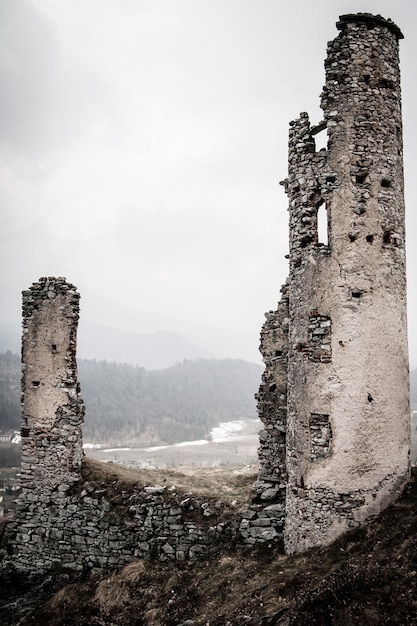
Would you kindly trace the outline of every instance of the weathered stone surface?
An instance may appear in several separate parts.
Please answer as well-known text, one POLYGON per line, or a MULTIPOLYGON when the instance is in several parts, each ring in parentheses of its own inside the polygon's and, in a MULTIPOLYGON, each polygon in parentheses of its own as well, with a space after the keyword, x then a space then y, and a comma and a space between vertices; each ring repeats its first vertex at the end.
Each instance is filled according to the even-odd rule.
POLYGON ((326 82, 321 98, 324 120, 313 128, 306 112, 289 125, 289 175, 283 183, 288 196, 290 233, 289 276, 276 311, 268 312, 260 336, 265 369, 257 398, 259 415, 263 423, 259 449, 260 471, 250 503, 238 523, 222 517, 215 501, 179 494, 156 484, 110 494, 106 485, 96 486, 82 480, 82 426, 84 406, 80 396, 75 356, 79 301, 78 291, 63 278, 42 278, 23 293, 22 386, 22 489, 15 522, 6 528, 15 567, 38 572, 57 564, 80 572, 119 567, 134 558, 178 559, 201 558, 231 541, 251 546, 284 540, 288 554, 329 543, 349 527, 356 527, 397 499, 409 475, 409 403, 405 268, 405 245, 401 109, 398 41, 402 33, 391 21, 366 14, 341 16, 338 37, 329 43, 326 63, 326 82), (327 211, 327 237, 319 241, 318 211, 327 211), (316 151, 315 135, 326 130, 328 137, 327 149, 316 151))
POLYGON ((22 391, 22 490, 18 502, 16 522, 9 535, 13 563, 19 569, 39 572, 57 564, 76 571, 96 571, 121 566, 135 558, 153 558, 164 560, 196 558, 209 554, 220 546, 238 540, 237 522, 223 521, 221 511, 205 498, 185 497, 160 485, 149 485, 110 495, 106 483, 98 488, 82 479, 82 425, 84 409, 77 380, 76 353, 76 337, 79 312, 79 296, 74 286, 67 283, 64 278, 42 278, 23 294, 23 328, 22 353, 23 366, 22 391))
MULTIPOLYGON (((287 489, 277 491, 276 500, 283 503, 279 532, 285 519, 285 550, 291 553, 333 541, 340 533, 376 514, 397 498, 409 475, 409 408, 405 265, 405 244, 401 105, 398 42, 402 32, 389 20, 367 14, 341 16, 338 26, 341 34, 327 46, 326 81, 321 97, 324 121, 312 128, 306 112, 289 125, 289 173, 283 184, 289 200, 290 271, 277 312, 269 312, 261 336, 261 349, 266 367, 258 397, 259 415, 265 426, 260 438, 260 476, 254 490, 254 503, 261 503, 273 493, 272 480, 282 478, 287 489), (320 242, 317 217, 321 210, 327 215, 327 234, 320 242), (316 151, 315 135, 327 130, 327 149, 316 151)), ((248 522, 255 527, 259 512, 248 522)))

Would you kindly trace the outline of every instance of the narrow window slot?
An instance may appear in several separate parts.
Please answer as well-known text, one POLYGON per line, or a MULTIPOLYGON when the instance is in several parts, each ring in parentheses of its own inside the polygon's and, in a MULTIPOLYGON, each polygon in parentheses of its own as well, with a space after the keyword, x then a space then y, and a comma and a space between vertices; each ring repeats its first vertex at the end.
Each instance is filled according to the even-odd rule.
POLYGON ((317 222, 318 244, 328 246, 328 226, 327 211, 326 206, 323 204, 317 208, 317 222))

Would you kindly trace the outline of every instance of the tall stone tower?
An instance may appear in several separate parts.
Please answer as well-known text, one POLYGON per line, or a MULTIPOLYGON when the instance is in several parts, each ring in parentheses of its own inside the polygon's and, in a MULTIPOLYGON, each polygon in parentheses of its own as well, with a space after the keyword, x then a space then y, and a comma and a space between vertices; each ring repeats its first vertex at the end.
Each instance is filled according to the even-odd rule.
POLYGON ((76 344, 79 313, 79 295, 75 287, 62 278, 43 277, 23 293, 22 377, 21 456, 21 492, 17 501, 17 525, 15 531, 13 562, 20 569, 33 569, 34 565, 40 571, 57 562, 74 564, 75 559, 68 539, 64 539, 63 526, 69 535, 75 536, 74 515, 76 508, 69 506, 68 496, 73 485, 81 480, 82 444, 82 426, 84 415, 84 408, 77 379, 76 344), (59 547, 59 555, 54 554, 54 548, 59 547))
POLYGON ((21 433, 22 437, 21 470, 23 493, 27 495, 31 488, 51 492, 58 490, 63 492, 80 479, 82 452, 82 426, 84 415, 84 405, 81 399, 77 377, 76 350, 77 329, 79 316, 79 295, 75 287, 61 278, 42 278, 23 293, 22 380, 22 416, 21 433))
POLYGON ((260 339, 266 367, 258 397, 260 416, 266 426, 261 435, 260 461, 261 469, 256 494, 257 502, 281 512, 276 535, 283 534, 287 554, 330 543, 341 533, 375 515, 397 498, 409 476, 409 389, 407 340, 403 158, 399 59, 400 30, 392 21, 368 14, 340 16, 338 37, 328 44, 325 86, 320 100, 325 119, 313 128, 306 112, 290 125, 288 178, 283 182, 289 201, 290 243, 290 273, 277 311, 269 313, 260 339), (327 131, 327 148, 316 151, 315 135, 327 131), (319 212, 324 214, 328 232, 319 233, 319 212))

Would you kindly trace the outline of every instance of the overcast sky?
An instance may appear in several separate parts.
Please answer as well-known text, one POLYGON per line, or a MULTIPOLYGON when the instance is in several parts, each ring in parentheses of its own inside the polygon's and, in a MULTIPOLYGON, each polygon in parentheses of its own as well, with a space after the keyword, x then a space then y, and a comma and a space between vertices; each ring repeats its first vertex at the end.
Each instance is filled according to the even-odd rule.
POLYGON ((1 320, 21 322, 21 291, 43 275, 65 276, 78 287, 82 297, 82 319, 143 332, 174 330, 223 356, 256 359, 264 311, 276 308, 280 287, 287 275, 288 229, 287 199, 278 182, 286 177, 288 122, 307 110, 314 124, 320 121, 319 96, 324 80, 324 62, 327 41, 337 36, 335 22, 342 13, 366 11, 392 18, 405 33, 401 46, 408 224, 409 318, 412 365, 417 367, 417 333, 413 314, 417 310, 416 263, 416 213, 417 183, 414 166, 417 156, 415 65, 417 57, 417 4, 415 0, 383 1, 294 0, 285 3, 278 0, 0 0, 0 68, 1 320))

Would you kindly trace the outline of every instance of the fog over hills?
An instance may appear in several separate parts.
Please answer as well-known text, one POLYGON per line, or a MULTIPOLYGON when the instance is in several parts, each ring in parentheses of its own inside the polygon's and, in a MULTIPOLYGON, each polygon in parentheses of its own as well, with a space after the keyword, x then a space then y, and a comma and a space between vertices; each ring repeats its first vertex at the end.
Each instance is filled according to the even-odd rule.
MULTIPOLYGON (((150 370, 167 368, 186 359, 216 358, 217 354, 195 344, 176 333, 169 331, 161 331, 142 334, 89 322, 83 322, 79 328, 77 357, 83 359, 89 359, 106 360, 110 362, 126 363, 143 367, 150 370)), ((19 330, 11 323, 0 322, 0 352, 9 350, 15 353, 20 353, 21 338, 19 330)))
MULTIPOLYGON (((78 329, 77 356, 83 359, 95 359, 135 365, 149 369, 162 369, 181 362, 185 359, 228 358, 240 359, 261 364, 261 356, 257 348, 258 336, 252 340, 252 347, 248 347, 247 337, 222 329, 212 329, 206 335, 201 329, 158 315, 153 320, 151 315, 136 309, 130 312, 126 310, 123 315, 117 316, 111 308, 113 303, 109 302, 102 306, 104 311, 99 324, 86 316, 81 316, 78 329)), ((4 319, 0 321, 0 352, 10 351, 20 354, 21 344, 21 335, 20 320, 7 321, 4 319)))
POLYGON ((19 325, 15 322, 7 320, 0 320, 0 351, 3 352, 9 350, 14 353, 20 353, 21 345, 21 333, 19 325))
POLYGON ((149 334, 137 334, 128 331, 86 322, 80 326, 78 337, 79 348, 78 357, 85 359, 103 359, 120 363, 127 363, 151 369, 163 369, 186 359, 207 358, 213 358, 215 355, 207 350, 193 344, 177 334, 169 331, 162 331, 149 334))

